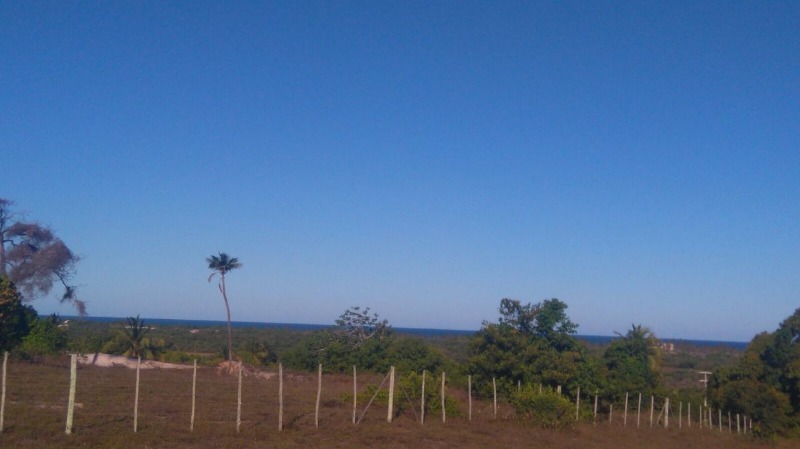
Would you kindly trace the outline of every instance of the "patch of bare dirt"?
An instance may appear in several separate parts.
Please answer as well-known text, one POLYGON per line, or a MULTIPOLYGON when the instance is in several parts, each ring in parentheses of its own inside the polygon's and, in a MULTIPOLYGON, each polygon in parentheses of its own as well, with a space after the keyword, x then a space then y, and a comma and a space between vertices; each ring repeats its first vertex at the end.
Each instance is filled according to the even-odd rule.
MULTIPOLYGON (((102 367, 112 367, 119 366, 132 369, 136 369, 139 360, 123 356, 100 353, 80 355, 77 360, 81 364, 102 367)), ((161 362, 142 359, 140 369, 191 369, 192 366, 173 363, 161 362)))

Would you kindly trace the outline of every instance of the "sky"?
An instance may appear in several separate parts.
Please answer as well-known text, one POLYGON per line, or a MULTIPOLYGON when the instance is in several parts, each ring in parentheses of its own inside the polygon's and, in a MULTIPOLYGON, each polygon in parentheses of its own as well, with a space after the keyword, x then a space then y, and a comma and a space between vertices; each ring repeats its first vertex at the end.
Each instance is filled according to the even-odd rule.
MULTIPOLYGON (((397 327, 479 329, 483 320, 496 321, 502 297, 534 303, 559 297, 581 334, 610 335, 643 323, 661 337, 742 341, 776 328, 800 303, 800 3, 775 1, 355 1, 228 2, 195 0, 118 2, 0 1, 0 196, 14 201, 27 219, 49 225, 81 259, 75 280, 90 315, 225 320, 224 305, 204 259, 221 251, 239 259, 244 267, 227 275, 233 321, 331 324, 349 306, 367 306, 397 327)), ((33 303, 40 313, 74 314, 54 293, 33 303)))

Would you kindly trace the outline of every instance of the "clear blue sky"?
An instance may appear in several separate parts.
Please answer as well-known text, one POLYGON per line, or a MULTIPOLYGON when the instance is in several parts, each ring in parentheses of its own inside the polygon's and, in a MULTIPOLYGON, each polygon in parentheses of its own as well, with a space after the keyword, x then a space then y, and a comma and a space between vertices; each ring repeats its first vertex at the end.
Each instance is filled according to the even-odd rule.
MULTIPOLYGON (((33 218, 51 226, 82 259, 76 281, 92 315, 224 320, 224 306, 215 285, 207 283, 206 257, 221 250, 240 258, 245 267, 229 275, 233 320, 246 321, 330 323, 350 305, 369 306, 396 326, 477 329, 484 319, 495 320, 501 297, 537 302, 554 296, 566 302, 581 334, 607 334, 641 322, 663 337, 741 340, 774 328, 800 305, 800 2, 614 2, 404 1, 171 2, 64 2, 10 1, 0 3, 0 196, 12 199, 33 218)), ((34 303, 41 312, 73 313, 51 297, 34 303)))

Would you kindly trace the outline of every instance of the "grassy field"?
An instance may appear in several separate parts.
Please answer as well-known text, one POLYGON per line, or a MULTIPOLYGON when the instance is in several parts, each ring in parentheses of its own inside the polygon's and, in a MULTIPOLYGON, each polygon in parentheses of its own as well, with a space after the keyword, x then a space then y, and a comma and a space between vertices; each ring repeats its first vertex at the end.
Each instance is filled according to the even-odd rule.
MULTIPOLYGON (((615 413, 615 422, 582 423, 573 429, 560 431, 540 429, 528 422, 517 420, 509 406, 501 402, 497 419, 493 419, 491 401, 474 401, 472 422, 466 416, 467 392, 453 389, 447 391, 459 405, 461 416, 449 416, 444 424, 440 415, 428 416, 423 426, 402 391, 397 392, 397 411, 393 423, 386 423, 386 406, 372 405, 359 425, 352 425, 352 377, 348 375, 324 375, 319 427, 314 422, 317 382, 315 374, 287 371, 284 376, 284 429, 278 432, 278 382, 273 370, 247 372, 242 384, 242 412, 240 432, 236 433, 237 377, 210 367, 199 367, 194 430, 190 431, 192 370, 142 370, 139 403, 138 433, 133 433, 133 416, 135 371, 124 368, 79 367, 73 436, 64 434, 69 382, 69 370, 67 358, 40 363, 14 361, 9 364, 4 432, 0 437, 0 446, 22 448, 63 447, 144 448, 221 448, 225 447, 264 448, 302 447, 339 448, 366 447, 451 448, 535 447, 540 448, 711 448, 793 447, 792 442, 762 443, 743 436, 694 427, 678 429, 675 421, 670 429, 651 428, 643 422, 638 430, 630 416, 627 428, 623 427, 621 414, 615 413)), ((359 392, 378 385, 383 375, 359 374, 359 392)), ((363 413, 365 403, 358 405, 358 414, 363 413)))

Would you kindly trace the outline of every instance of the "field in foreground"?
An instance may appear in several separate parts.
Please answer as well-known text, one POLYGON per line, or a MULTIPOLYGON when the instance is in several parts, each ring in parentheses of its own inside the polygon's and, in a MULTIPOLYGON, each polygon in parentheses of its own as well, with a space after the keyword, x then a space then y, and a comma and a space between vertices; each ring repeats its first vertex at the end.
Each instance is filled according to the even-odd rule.
MULTIPOLYGON (((315 427, 314 410, 316 402, 317 377, 308 373, 284 373, 284 430, 278 431, 278 383, 275 375, 245 376, 242 383, 241 431, 236 433, 237 377, 206 367, 198 370, 195 423, 193 432, 189 430, 191 415, 191 370, 142 370, 139 402, 138 432, 133 434, 133 416, 135 371, 125 368, 81 367, 78 371, 74 435, 64 435, 65 416, 69 383, 68 365, 61 360, 43 364, 9 363, 4 433, 0 437, 0 446, 22 448, 60 447, 147 448, 293 448, 297 447, 342 448, 362 447, 399 448, 576 448, 674 448, 731 449, 761 447, 800 447, 792 442, 762 443, 743 436, 694 427, 651 428, 643 422, 638 430, 630 417, 626 428, 617 414, 614 422, 583 423, 571 430, 545 430, 515 419, 509 406, 501 404, 497 420, 493 419, 490 401, 474 401, 472 422, 466 418, 466 392, 450 390, 461 411, 461 416, 449 416, 444 424, 440 415, 428 416, 422 426, 410 403, 399 390, 395 420, 387 424, 385 406, 372 405, 359 425, 352 425, 352 416, 352 376, 329 375, 323 376, 323 392, 320 401, 319 427, 315 427)), ((359 374, 359 392, 378 385, 384 376, 359 374)), ((360 416, 366 404, 360 403, 357 410, 360 416)))

